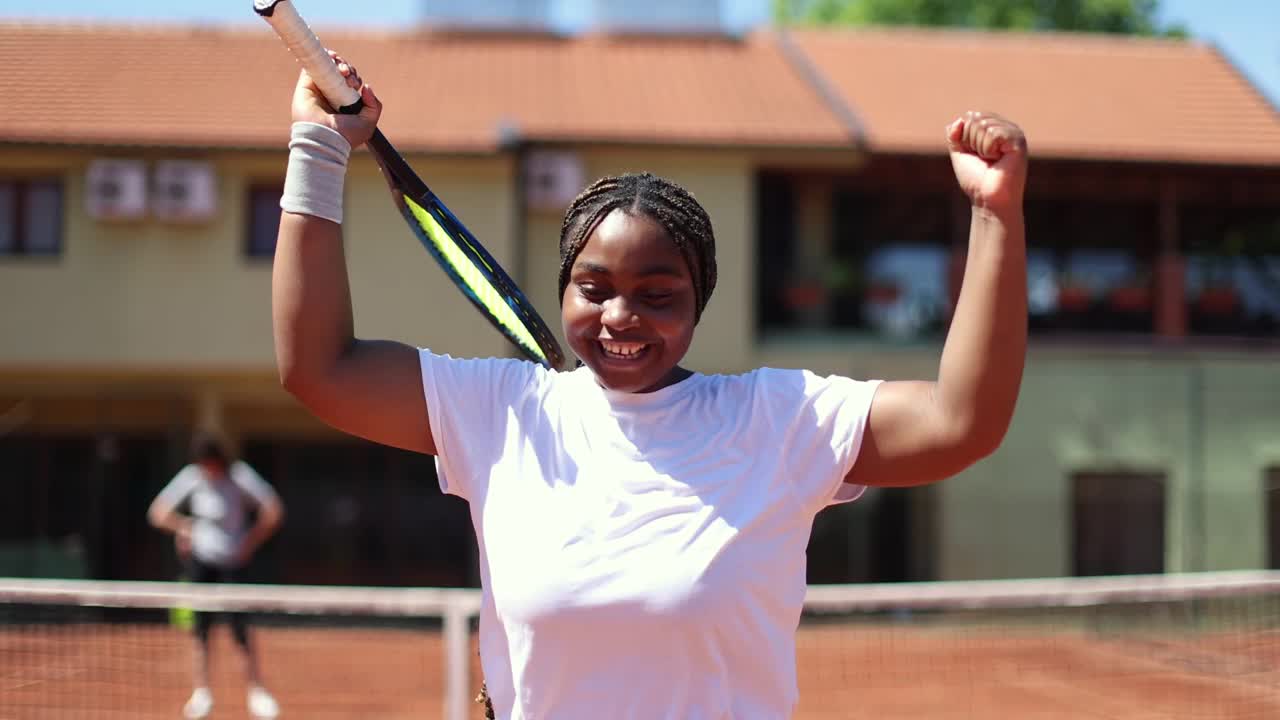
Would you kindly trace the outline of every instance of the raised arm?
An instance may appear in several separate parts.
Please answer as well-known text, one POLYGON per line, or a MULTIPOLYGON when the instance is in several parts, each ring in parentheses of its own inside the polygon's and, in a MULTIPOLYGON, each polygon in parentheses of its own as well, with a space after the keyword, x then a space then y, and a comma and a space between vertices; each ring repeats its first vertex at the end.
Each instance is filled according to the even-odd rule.
POLYGON ((945 132, 958 184, 973 203, 967 260, 961 292, 943 350, 937 380, 930 382, 887 382, 876 392, 860 454, 846 481, 865 485, 906 486, 930 483, 953 475, 998 449, 1011 422, 1021 382, 1026 349, 1027 321, 1025 232, 1022 206, 1027 167, 1027 142, 1021 130, 1013 123, 994 114, 970 112, 955 120, 945 132))
MULTIPOLYGON (((321 420, 342 431, 380 443, 434 455, 417 349, 397 342, 357 339, 354 335, 352 306, 340 223, 297 209, 282 213, 272 276, 273 330, 278 371, 283 386, 321 420)), ((362 84, 356 71, 334 56, 352 88, 359 88, 366 107, 357 115, 335 115, 305 71, 301 74, 292 103, 293 122, 317 123, 337 132, 354 149, 369 139, 383 108, 370 87, 362 84)), ((335 193, 323 179, 346 169, 331 157, 342 150, 340 140, 322 131, 314 138, 322 147, 309 157, 306 146, 314 141, 295 132, 285 196, 305 199, 295 205, 341 203, 341 181, 335 193)))

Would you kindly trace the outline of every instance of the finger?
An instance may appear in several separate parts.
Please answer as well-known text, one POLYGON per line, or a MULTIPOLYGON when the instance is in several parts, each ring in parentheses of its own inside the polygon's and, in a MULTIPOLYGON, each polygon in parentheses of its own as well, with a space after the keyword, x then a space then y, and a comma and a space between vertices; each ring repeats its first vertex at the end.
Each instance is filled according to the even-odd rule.
POLYGON ((1000 147, 1005 131, 1001 126, 993 121, 989 121, 984 124, 978 147, 978 154, 986 160, 997 160, 1000 155, 1000 147))
POLYGON ((973 152, 983 159, 991 161, 998 159, 1000 142, 1006 131, 1007 125, 994 116, 984 113, 977 125, 976 133, 972 143, 973 152))
POLYGON ((346 79, 348 84, 352 89, 359 90, 362 86, 364 84, 358 73, 354 67, 348 66, 350 72, 346 79))
POLYGON ((371 120, 376 123, 379 117, 383 107, 381 101, 377 98, 371 85, 365 84, 360 89, 361 95, 364 105, 359 114, 361 116, 371 120))
POLYGON ((961 141, 965 151, 974 154, 978 154, 978 147, 982 132, 981 115, 975 111, 970 111, 965 114, 965 126, 961 141))
POLYGON ((300 91, 314 87, 314 83, 308 72, 304 68, 299 72, 299 76, 295 90, 300 91))
POLYGON ((963 118, 957 118, 945 127, 945 134, 950 151, 961 151, 960 142, 964 127, 964 123, 963 118))

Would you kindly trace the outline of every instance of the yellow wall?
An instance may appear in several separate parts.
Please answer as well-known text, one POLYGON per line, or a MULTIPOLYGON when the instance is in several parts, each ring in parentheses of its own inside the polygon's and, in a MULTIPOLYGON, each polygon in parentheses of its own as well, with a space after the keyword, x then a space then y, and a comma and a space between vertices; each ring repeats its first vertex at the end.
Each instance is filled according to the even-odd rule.
MULTIPOLYGON (((65 248, 61 259, 0 259, 0 417, 22 402, 28 428, 39 430, 165 427, 222 415, 233 433, 319 433, 325 431, 280 390, 274 376, 269 309, 269 264, 242 255, 247 183, 281 178, 285 153, 213 153, 219 179, 220 216, 208 225, 177 228, 153 223, 98 225, 83 213, 83 174, 90 152, 51 149, 0 151, 0 165, 10 172, 54 171, 65 178, 65 248)), ((942 579, 1066 574, 1070 569, 1069 474, 1079 470, 1158 469, 1168 473, 1167 563, 1169 570, 1257 567, 1265 563, 1262 471, 1280 463, 1280 386, 1267 355, 1136 353, 1034 348, 1012 433, 996 456, 919 496, 937 504, 938 527, 925 529, 942 579)), ((797 367, 861 378, 933 378, 941 346, 889 347, 871 342, 756 340, 754 329, 754 171, 763 165, 853 164, 853 158, 719 150, 594 148, 582 149, 588 178, 642 168, 673 178, 693 191, 712 216, 718 240, 719 282, 687 363, 706 372, 737 372, 762 365, 797 367)), ((368 154, 356 153, 347 186, 347 249, 359 335, 397 339, 462 356, 511 354, 510 346, 476 314, 403 225, 368 154)), ((560 331, 556 293, 560 213, 530 213, 526 219, 527 251, 519 261, 511 155, 413 158, 409 160, 502 263, 517 276, 554 331, 560 331)), ((192 154, 141 150, 127 155, 151 160, 192 154)))
MULTIPOLYGON (((0 164, 13 173, 47 170, 63 174, 65 207, 63 256, 55 260, 14 258, 0 261, 0 284, 5 298, 0 317, 0 368, 192 370, 227 369, 269 372, 273 366, 270 326, 270 262, 243 255, 248 182, 281 179, 286 156, 282 153, 220 153, 212 156, 217 170, 219 213, 213 222, 183 227, 153 221, 107 224, 90 219, 84 211, 84 170, 92 154, 60 150, 0 155, 0 164)), ((347 247, 358 333, 422 343, 430 339, 464 355, 506 353, 503 343, 492 333, 476 332, 473 312, 411 235, 394 208, 371 158, 358 152, 348 178, 346 205, 347 247)), ((514 246, 510 159, 504 157, 412 160, 501 262, 509 260, 514 246)), ((191 154, 143 150, 126 156, 150 160, 191 154)))

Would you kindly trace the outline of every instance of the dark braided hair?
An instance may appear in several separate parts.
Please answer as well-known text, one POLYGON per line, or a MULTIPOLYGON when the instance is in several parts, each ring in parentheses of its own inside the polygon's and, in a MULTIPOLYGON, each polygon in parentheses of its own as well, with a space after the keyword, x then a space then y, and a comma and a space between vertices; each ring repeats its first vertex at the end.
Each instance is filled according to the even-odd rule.
POLYGON ((604 177, 590 185, 577 196, 566 212, 561 231, 559 248, 560 256, 559 291, 562 302, 573 264, 593 231, 608 214, 615 210, 621 210, 633 216, 643 216, 659 224, 678 248, 690 270, 696 297, 696 319, 700 317, 715 287, 717 276, 714 235, 710 218, 704 209, 688 191, 671 181, 646 172, 604 177))

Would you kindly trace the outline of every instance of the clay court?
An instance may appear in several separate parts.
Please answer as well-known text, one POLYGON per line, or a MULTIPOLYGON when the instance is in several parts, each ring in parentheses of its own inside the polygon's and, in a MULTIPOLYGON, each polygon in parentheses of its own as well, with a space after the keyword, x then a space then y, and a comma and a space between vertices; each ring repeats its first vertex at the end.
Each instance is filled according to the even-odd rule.
MULTIPOLYGON (((1080 630, 883 626, 807 623, 798 636, 802 702, 795 720, 829 720, 852 718, 929 718, 934 720, 1127 718, 1259 719, 1280 717, 1280 630, 1215 632, 1177 638, 1169 635, 1101 635, 1080 630)), ((190 662, 187 634, 161 623, 93 625, 6 625, 0 632, 0 720, 84 718, 176 719, 189 690, 190 662)), ((441 636, 431 630, 258 627, 267 681, 281 702, 282 718, 333 719, 341 718, 416 719, 441 717, 444 676, 441 636)), ((219 625, 214 630, 213 689, 217 700, 214 718, 246 718, 242 676, 229 634, 219 625)), ((472 682, 478 687, 478 663, 472 663, 472 682)))

